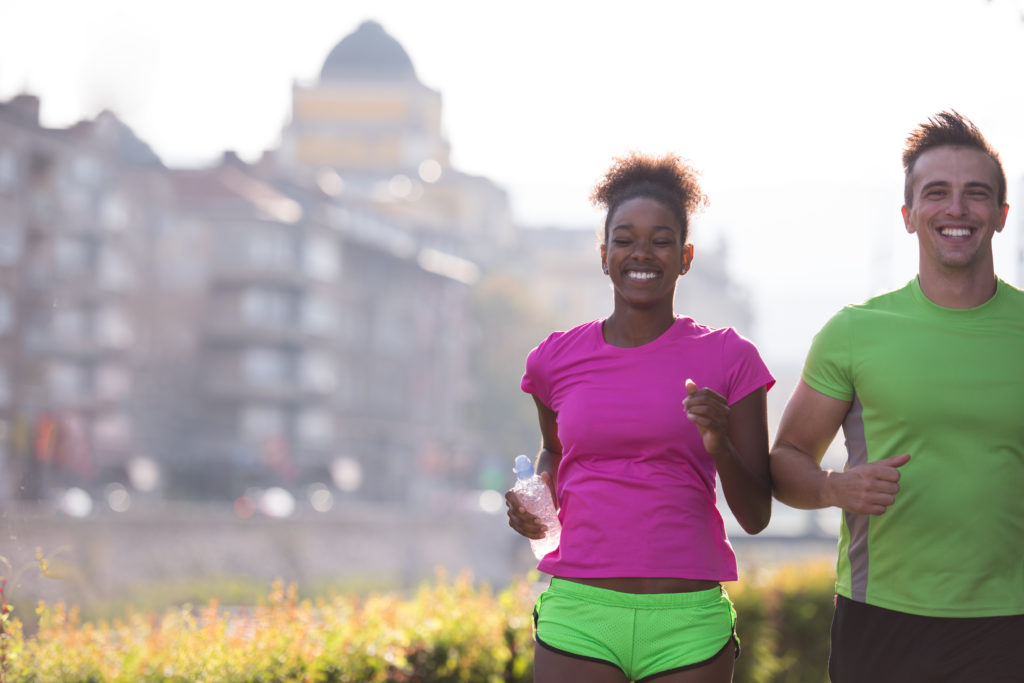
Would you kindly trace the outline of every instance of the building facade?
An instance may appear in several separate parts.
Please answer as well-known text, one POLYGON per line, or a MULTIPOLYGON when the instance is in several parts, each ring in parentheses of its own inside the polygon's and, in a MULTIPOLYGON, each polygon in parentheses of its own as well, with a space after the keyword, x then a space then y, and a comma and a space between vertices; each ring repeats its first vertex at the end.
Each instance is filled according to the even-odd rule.
MULTIPOLYGON (((515 450, 535 447, 535 421, 517 409, 528 404, 516 388, 525 354, 550 323, 562 328, 609 313, 611 301, 592 230, 517 230, 504 191, 489 180, 454 169, 442 125, 441 94, 420 83, 408 54, 380 25, 367 21, 329 51, 317 82, 294 85, 292 118, 284 127, 281 145, 251 164, 230 153, 206 168, 169 169, 116 117, 108 112, 64 130, 39 126, 39 99, 23 94, 0 106, 0 496, 44 500, 73 485, 103 496, 112 487, 175 498, 250 500, 269 487, 285 488, 299 498, 314 489, 337 496, 435 507, 453 505, 459 491, 501 486, 515 450)), ((701 251, 702 266, 685 277, 679 310, 711 325, 749 326, 751 312, 725 272, 725 253, 701 251)))
POLYGON ((515 245, 517 232, 511 220, 507 194, 488 179, 464 173, 450 165, 450 146, 442 129, 442 95, 419 82, 413 63, 403 47, 377 23, 367 20, 328 53, 316 83, 294 84, 292 116, 283 131, 281 148, 274 155, 291 174, 316 176, 346 195, 357 196, 381 214, 414 225, 419 238, 434 247, 483 263, 515 245))
POLYGON ((143 276, 149 265, 148 238, 167 217, 165 171, 156 156, 109 112, 65 130, 45 130, 39 124, 39 99, 24 94, 0 106, 0 428, 0 448, 7 464, 8 493, 31 498, 43 496, 49 486, 101 476, 111 477, 125 459, 137 451, 135 380, 145 346, 144 305, 147 284, 143 276))

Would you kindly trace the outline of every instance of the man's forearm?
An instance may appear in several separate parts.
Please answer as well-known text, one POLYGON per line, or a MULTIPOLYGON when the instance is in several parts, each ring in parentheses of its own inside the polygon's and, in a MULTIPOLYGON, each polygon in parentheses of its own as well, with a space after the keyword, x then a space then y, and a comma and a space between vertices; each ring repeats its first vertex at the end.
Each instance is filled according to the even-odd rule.
POLYGON ((790 446, 775 445, 770 454, 770 464, 774 495, 776 499, 792 507, 802 509, 819 509, 833 505, 829 495, 829 478, 835 474, 830 470, 823 470, 812 457, 790 446))

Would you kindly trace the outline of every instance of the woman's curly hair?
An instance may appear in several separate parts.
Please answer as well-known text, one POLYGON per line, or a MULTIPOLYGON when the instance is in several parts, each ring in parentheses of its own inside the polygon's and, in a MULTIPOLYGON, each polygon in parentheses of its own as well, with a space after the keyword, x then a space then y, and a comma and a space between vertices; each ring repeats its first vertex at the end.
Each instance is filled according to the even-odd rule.
POLYGON ((698 173, 695 168, 676 154, 670 153, 657 157, 631 152, 625 156, 614 158, 612 165, 591 192, 590 199, 594 205, 606 209, 604 239, 607 240, 610 223, 615 212, 623 202, 639 197, 649 198, 660 202, 674 214, 682 228, 682 239, 685 244, 688 234, 689 216, 708 204, 708 199, 699 186, 698 173))

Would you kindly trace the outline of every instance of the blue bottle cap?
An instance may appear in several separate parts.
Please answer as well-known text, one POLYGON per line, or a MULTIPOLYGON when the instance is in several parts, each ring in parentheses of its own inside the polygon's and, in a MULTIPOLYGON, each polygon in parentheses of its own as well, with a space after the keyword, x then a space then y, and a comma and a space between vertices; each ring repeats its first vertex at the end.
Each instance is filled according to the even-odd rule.
POLYGON ((515 459, 513 471, 519 480, 525 480, 531 478, 534 474, 534 468, 529 458, 525 455, 518 455, 515 459))

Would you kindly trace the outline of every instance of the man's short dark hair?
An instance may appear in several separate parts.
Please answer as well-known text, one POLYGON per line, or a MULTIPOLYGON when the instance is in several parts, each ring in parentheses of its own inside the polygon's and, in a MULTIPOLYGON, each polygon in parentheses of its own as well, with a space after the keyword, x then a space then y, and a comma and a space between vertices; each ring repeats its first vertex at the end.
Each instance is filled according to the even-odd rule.
POLYGON ((999 205, 1005 205, 1007 188, 1006 176, 998 154, 987 141, 973 122, 955 111, 943 111, 929 118, 928 122, 920 125, 907 136, 902 158, 905 174, 905 206, 910 207, 912 202, 912 173, 917 160, 924 152, 941 146, 964 147, 978 149, 990 157, 996 165, 998 172, 996 193, 999 205))

